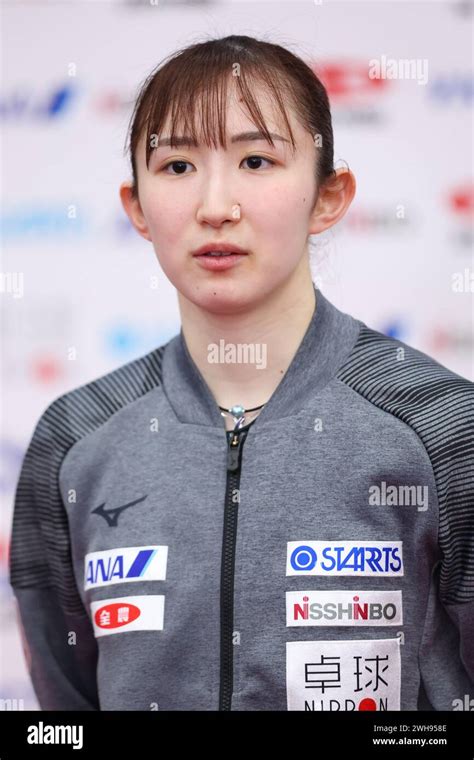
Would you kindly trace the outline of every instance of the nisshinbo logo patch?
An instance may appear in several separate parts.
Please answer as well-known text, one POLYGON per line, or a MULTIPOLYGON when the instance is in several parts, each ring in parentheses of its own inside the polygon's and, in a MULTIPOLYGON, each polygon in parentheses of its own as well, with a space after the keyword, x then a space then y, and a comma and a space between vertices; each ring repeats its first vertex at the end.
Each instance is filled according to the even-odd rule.
POLYGON ((286 592, 286 604, 287 626, 386 626, 403 624, 402 605, 402 592, 386 590, 378 591, 373 590, 361 591, 334 590, 330 591, 309 590, 286 592))
POLYGON ((92 588, 127 582, 159 580, 166 580, 166 570, 168 546, 146 546, 144 547, 128 547, 88 553, 85 558, 85 590, 92 588))
POLYGON ((286 576, 303 575, 377 576, 384 577, 404 575, 401 541, 388 542, 380 541, 289 541, 287 545, 287 565, 286 576))

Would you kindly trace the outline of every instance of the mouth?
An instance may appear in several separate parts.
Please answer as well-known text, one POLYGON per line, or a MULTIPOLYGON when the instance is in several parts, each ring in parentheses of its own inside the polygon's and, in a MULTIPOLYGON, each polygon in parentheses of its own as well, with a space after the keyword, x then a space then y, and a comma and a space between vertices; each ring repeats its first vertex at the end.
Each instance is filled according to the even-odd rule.
POLYGON ((250 254, 234 244, 222 243, 214 243, 205 245, 193 252, 193 256, 200 267, 209 272, 224 272, 237 266, 250 254))
POLYGON ((217 243, 212 243, 201 246, 200 248, 193 252, 193 257, 204 257, 215 258, 248 255, 248 252, 238 246, 227 243, 217 243))
POLYGON ((202 254, 198 254, 201 256, 216 257, 226 257, 236 255, 241 255, 243 254, 238 254, 235 252, 210 251, 209 251, 202 254))

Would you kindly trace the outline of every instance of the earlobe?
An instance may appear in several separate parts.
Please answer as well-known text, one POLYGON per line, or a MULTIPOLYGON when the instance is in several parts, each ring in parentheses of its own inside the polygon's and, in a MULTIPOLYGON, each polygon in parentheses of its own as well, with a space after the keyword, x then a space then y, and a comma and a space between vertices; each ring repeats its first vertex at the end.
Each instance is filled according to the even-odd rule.
POLYGON ((335 175, 321 187, 316 205, 311 216, 309 230, 309 234, 317 234, 329 228, 339 221, 345 214, 351 203, 354 197, 356 189, 356 182, 353 173, 348 169, 343 168, 337 170, 335 175))
POLYGON ((152 240, 148 230, 148 226, 140 205, 139 199, 133 196, 132 191, 132 183, 128 181, 122 183, 120 186, 119 193, 122 205, 133 226, 142 237, 151 242, 152 240))

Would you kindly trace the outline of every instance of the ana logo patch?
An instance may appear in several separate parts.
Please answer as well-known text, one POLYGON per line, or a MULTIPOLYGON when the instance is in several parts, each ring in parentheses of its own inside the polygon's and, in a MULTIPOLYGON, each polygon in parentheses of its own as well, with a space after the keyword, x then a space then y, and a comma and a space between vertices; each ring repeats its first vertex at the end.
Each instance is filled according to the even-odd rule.
POLYGON ((387 711, 400 710, 400 691, 401 675, 400 640, 394 639, 286 642, 287 669, 287 700, 288 710, 319 711, 387 711))
POLYGON ((287 546, 287 560, 286 575, 353 576, 378 576, 382 577, 403 576, 402 541, 387 542, 383 541, 288 541, 287 546))
POLYGON ((373 590, 357 591, 329 591, 309 590, 286 592, 286 612, 287 626, 378 626, 403 625, 402 602, 402 591, 377 591, 373 590))
POLYGON ((126 547, 88 553, 85 558, 85 590, 92 588, 127 582, 159 580, 165 580, 167 562, 168 546, 145 546, 143 547, 126 547))
POLYGON ((147 630, 163 630, 164 614, 164 595, 139 596, 133 596, 107 599, 91 603, 91 612, 95 637, 130 631, 147 630))

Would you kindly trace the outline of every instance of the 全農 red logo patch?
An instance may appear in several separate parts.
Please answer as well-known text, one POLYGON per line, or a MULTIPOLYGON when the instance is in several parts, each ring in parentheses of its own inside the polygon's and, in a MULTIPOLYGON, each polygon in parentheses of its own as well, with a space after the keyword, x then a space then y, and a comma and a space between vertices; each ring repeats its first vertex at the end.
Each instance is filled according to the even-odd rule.
POLYGON ((96 625, 102 628, 118 628, 126 625, 134 621, 139 617, 141 613, 140 609, 136 605, 128 603, 112 603, 101 607, 96 611, 94 617, 96 625))

